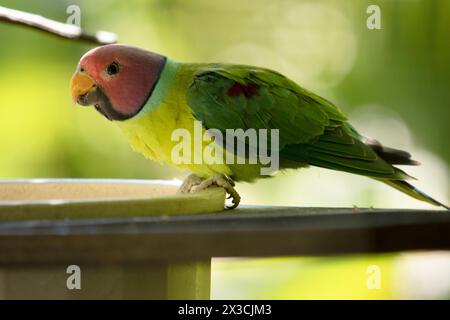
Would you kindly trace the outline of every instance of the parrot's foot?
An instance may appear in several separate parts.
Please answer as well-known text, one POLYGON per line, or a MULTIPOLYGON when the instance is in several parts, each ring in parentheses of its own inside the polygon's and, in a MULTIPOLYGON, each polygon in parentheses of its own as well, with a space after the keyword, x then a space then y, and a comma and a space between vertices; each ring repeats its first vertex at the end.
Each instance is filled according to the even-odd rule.
POLYGON ((199 191, 204 190, 212 186, 218 186, 224 188, 229 195, 228 199, 232 199, 232 206, 226 206, 227 209, 234 209, 239 205, 241 198, 240 196, 234 188, 234 182, 230 179, 221 175, 217 175, 212 177, 208 178, 203 181, 197 186, 195 187, 195 191, 199 191))
POLYGON ((221 175, 217 175, 206 179, 201 178, 194 174, 190 174, 184 181, 178 190, 178 193, 183 193, 196 192, 204 190, 212 186, 218 186, 224 188, 229 195, 228 199, 232 198, 232 206, 226 206, 227 209, 234 209, 239 205, 241 198, 240 196, 234 188, 234 182, 230 179, 226 177, 221 175))
POLYGON ((189 174, 191 175, 187 176, 179 188, 177 192, 178 193, 188 193, 192 191, 194 186, 198 186, 200 184, 204 181, 204 179, 194 174, 189 174))

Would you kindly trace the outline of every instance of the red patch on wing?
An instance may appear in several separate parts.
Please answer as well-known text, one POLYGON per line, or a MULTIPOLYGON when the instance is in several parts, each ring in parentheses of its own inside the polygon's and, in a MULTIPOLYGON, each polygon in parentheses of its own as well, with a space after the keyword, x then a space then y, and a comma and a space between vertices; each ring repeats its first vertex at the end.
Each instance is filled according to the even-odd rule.
POLYGON ((230 96, 235 97, 241 95, 239 94, 243 94, 246 96, 245 97, 249 98, 257 94, 258 93, 259 85, 252 83, 245 85, 246 84, 241 84, 236 82, 227 90, 227 94, 230 96))

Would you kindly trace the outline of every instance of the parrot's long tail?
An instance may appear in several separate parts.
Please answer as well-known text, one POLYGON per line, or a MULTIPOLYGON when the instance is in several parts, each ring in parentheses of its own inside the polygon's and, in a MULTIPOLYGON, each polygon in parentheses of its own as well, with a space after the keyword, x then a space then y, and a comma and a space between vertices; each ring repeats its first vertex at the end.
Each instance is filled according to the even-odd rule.
MULTIPOLYGON (((387 162, 392 165, 398 164, 405 165, 417 165, 420 163, 410 158, 412 157, 408 152, 383 146, 382 144, 377 141, 372 139, 369 144, 372 148, 381 158, 387 162)), ((403 180, 379 180, 398 190, 414 198, 428 203, 436 206, 440 206, 450 211, 450 208, 442 203, 429 196, 409 183, 403 180)), ((401 170, 397 168, 395 168, 397 172, 401 172, 401 173, 406 175, 406 178, 411 178, 401 170)))
POLYGON ((394 188, 414 198, 431 204, 436 206, 440 206, 448 210, 450 210, 450 208, 442 203, 434 199, 418 189, 409 183, 403 180, 386 180, 376 179, 378 180, 385 183, 394 188))

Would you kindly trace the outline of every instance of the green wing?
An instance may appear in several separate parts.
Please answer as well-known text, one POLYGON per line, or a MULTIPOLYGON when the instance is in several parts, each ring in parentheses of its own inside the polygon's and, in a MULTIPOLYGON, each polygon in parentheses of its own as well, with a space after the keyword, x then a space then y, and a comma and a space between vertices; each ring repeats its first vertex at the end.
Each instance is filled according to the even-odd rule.
POLYGON ((206 128, 220 129, 223 133, 227 129, 279 129, 279 137, 280 159, 301 164, 307 164, 364 175, 376 178, 393 179, 404 179, 408 176, 383 160, 371 146, 365 143, 363 138, 347 123, 344 115, 330 102, 304 89, 279 73, 270 70, 248 66, 218 64, 205 66, 196 73, 187 93, 187 101, 197 119, 201 121, 206 128))
POLYGON ((345 120, 344 116, 333 106, 328 102, 304 90, 282 75, 273 71, 253 67, 236 65, 210 65, 210 67, 201 70, 196 74, 187 94, 187 100, 195 116, 209 128, 224 129, 280 129, 280 149, 289 144, 305 143, 321 135, 328 126, 335 126, 345 120))

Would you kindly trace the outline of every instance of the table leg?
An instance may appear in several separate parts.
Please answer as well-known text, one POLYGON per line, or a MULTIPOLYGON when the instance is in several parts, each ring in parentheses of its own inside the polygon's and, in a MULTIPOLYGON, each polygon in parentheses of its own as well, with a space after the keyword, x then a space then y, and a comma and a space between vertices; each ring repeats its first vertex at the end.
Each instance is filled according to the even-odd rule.
POLYGON ((211 259, 198 261, 184 262, 175 262, 171 261, 148 264, 134 265, 104 266, 80 265, 80 289, 68 289, 67 283, 69 277, 73 277, 75 273, 66 273, 68 265, 36 266, 31 267, 11 266, 0 268, 0 299, 210 299, 210 291, 211 259))

